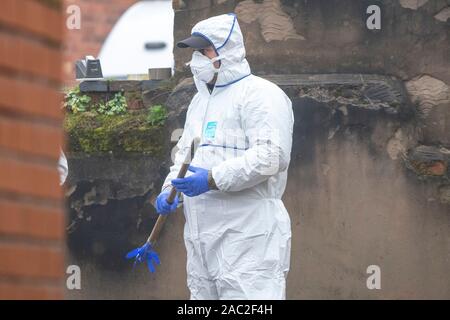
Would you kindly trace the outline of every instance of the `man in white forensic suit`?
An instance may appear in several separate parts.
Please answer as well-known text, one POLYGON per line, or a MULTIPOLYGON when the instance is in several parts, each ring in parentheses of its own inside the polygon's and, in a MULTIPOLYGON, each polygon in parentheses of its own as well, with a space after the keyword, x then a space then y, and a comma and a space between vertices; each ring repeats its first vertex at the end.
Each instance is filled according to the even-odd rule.
POLYGON ((184 212, 186 220, 184 236, 187 253, 187 282, 192 299, 285 299, 286 279, 290 264, 291 234, 290 218, 281 199, 285 189, 290 158, 294 120, 291 101, 283 91, 275 84, 252 74, 247 60, 242 33, 235 14, 231 13, 212 17, 197 23, 192 29, 191 36, 177 43, 177 47, 193 49, 192 59, 189 63, 197 91, 188 108, 183 134, 177 145, 178 149, 172 166, 156 202, 157 210, 160 214, 168 214, 176 209, 178 199, 171 205, 166 200, 172 187, 184 194, 184 212), (176 179, 177 174, 190 148, 191 142, 196 136, 201 139, 186 178, 176 179))

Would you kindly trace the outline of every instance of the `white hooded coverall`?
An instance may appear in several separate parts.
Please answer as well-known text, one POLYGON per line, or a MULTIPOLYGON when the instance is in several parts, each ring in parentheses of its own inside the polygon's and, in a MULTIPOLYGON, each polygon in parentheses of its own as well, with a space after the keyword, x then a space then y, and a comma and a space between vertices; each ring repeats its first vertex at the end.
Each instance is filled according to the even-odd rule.
POLYGON ((61 149, 60 152, 60 156, 58 162, 58 169, 60 180, 60 185, 63 185, 68 175, 68 163, 65 155, 61 149))
POLYGON ((291 233, 290 219, 281 199, 285 188, 290 155, 294 120, 291 101, 281 89, 271 82, 252 74, 246 58, 242 34, 235 14, 225 14, 201 21, 193 27, 192 33, 206 37, 213 43, 217 53, 222 59, 215 87, 211 94, 205 83, 193 77, 198 91, 189 105, 183 133, 178 143, 174 163, 163 185, 163 190, 169 187, 176 176, 194 138, 200 137, 201 141, 191 165, 213 171, 212 175, 219 190, 212 190, 195 197, 184 197, 184 214, 186 219, 184 237, 187 254, 187 281, 191 294, 191 299, 285 299, 285 280, 289 269, 291 233))

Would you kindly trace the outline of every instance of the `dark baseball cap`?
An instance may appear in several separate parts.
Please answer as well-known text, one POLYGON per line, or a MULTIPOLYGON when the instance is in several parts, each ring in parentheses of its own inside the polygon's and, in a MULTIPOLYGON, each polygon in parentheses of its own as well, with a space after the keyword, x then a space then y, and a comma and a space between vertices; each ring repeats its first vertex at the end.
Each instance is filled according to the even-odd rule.
POLYGON ((209 40, 204 37, 197 35, 191 35, 191 36, 185 39, 180 41, 177 43, 177 47, 181 48, 185 48, 190 47, 196 49, 203 49, 213 45, 209 40))

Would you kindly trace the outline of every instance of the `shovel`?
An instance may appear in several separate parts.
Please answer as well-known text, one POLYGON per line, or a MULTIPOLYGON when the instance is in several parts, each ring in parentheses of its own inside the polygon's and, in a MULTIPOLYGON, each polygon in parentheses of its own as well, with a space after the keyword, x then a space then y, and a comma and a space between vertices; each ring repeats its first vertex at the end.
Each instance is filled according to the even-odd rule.
MULTIPOLYGON (((144 245, 131 251, 126 254, 126 259, 135 259, 134 263, 133 268, 139 263, 146 261, 148 269, 151 273, 155 272, 155 268, 154 264, 160 265, 160 260, 158 255, 154 249, 153 249, 166 220, 169 215, 159 215, 150 235, 144 245)), ((184 178, 188 170, 191 160, 193 159, 196 148, 200 140, 199 138, 195 138, 191 143, 190 152, 186 156, 185 160, 183 163, 177 176, 177 178, 184 178)), ((172 188, 166 202, 172 204, 177 194, 177 190, 174 188, 172 188)))

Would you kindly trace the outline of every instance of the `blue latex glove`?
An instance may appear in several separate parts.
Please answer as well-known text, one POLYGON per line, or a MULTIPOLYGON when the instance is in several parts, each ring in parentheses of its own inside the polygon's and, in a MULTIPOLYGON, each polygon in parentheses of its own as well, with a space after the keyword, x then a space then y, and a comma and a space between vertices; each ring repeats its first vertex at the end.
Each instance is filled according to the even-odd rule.
POLYGON ((162 191, 164 192, 160 193, 156 200, 156 209, 159 214, 164 215, 176 210, 178 203, 178 196, 179 195, 175 196, 174 202, 170 205, 167 201, 167 199, 170 193, 170 191, 162 191))
POLYGON ((146 260, 149 271, 153 273, 155 272, 155 268, 154 263, 160 266, 160 262, 158 254, 154 251, 151 245, 147 242, 141 247, 135 249, 131 251, 126 255, 126 259, 130 259, 135 258, 133 268, 138 264, 144 262, 146 260))
POLYGON ((187 196, 192 197, 197 196, 208 191, 209 191, 208 180, 208 170, 192 166, 189 166, 188 170, 195 173, 185 178, 179 178, 172 180, 172 184, 178 191, 183 193, 187 196))

